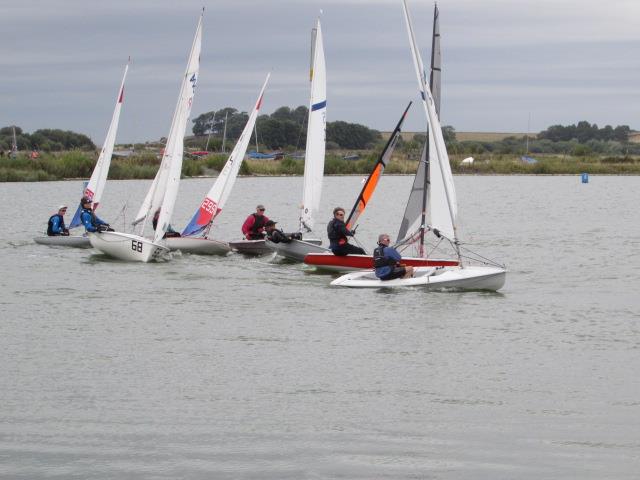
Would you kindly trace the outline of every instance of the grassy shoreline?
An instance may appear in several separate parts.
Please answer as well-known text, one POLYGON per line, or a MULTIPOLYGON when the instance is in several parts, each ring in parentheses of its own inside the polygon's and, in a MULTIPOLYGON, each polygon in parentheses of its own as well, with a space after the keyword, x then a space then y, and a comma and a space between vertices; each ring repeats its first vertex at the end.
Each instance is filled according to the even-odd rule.
MULTIPOLYGON (((577 175, 583 173, 602 175, 640 175, 640 156, 596 156, 584 157, 552 155, 536 155, 537 164, 522 163, 519 156, 482 154, 476 156, 473 165, 461 165, 463 155, 451 155, 450 159, 453 173, 472 175, 577 175)), ((16 158, 0 157, 0 182, 17 182, 50 181, 85 178, 90 176, 97 157, 92 152, 73 152, 55 154, 45 154, 35 160, 23 155, 16 158)), ((154 153, 145 153, 124 158, 113 158, 109 174, 109 179, 153 179, 157 171, 159 160, 154 153)), ((286 158, 282 160, 259 160, 249 159, 243 162, 240 172, 241 176, 298 176, 304 173, 304 160, 286 158)), ((377 158, 377 153, 372 151, 359 152, 361 158, 357 160, 344 160, 341 156, 328 154, 325 163, 325 175, 364 175, 369 173, 377 158)), ((227 160, 227 154, 213 154, 202 158, 184 158, 182 174, 184 178, 215 177, 227 160)), ((388 174, 413 175, 417 169, 418 161, 403 154, 395 154, 384 172, 388 174)))

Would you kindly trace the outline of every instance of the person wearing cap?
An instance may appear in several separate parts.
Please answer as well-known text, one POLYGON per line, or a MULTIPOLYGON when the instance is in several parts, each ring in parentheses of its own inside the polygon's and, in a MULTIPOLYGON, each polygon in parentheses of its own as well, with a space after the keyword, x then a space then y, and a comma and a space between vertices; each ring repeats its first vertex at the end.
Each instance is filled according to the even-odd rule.
POLYGON ((281 229, 277 229, 276 226, 277 222, 272 220, 268 220, 265 225, 267 239, 274 243, 289 243, 293 240, 302 240, 302 234, 298 232, 294 233, 286 233, 281 229))
POLYGON ((246 219, 242 226, 242 232, 246 240, 259 240, 263 239, 265 234, 264 227, 269 220, 264 213, 265 209, 264 205, 260 204, 256 208, 256 212, 249 215, 246 219))
POLYGON ((374 250, 373 257, 375 272, 376 277, 384 281, 399 278, 409 278, 413 276, 414 270, 412 266, 406 266, 401 263, 402 258, 399 252, 394 248, 390 246, 390 236, 385 233, 378 236, 378 247, 374 250))
POLYGON ((330 245, 329 247, 334 255, 339 256, 345 256, 351 254, 366 254, 366 252, 361 248, 348 243, 348 236, 354 237, 355 230, 349 230, 344 222, 345 210, 341 207, 336 207, 333 211, 334 218, 327 223, 327 234, 330 241, 330 245))
POLYGON ((80 215, 80 219, 85 228, 87 232, 113 231, 108 224, 96 216, 92 208, 92 200, 87 197, 83 197, 81 200, 82 211, 80 215))
POLYGON ((66 228, 63 217, 66 213, 67 209, 67 205, 60 205, 57 213, 51 216, 48 221, 47 232, 47 236, 68 236, 70 231, 66 228))

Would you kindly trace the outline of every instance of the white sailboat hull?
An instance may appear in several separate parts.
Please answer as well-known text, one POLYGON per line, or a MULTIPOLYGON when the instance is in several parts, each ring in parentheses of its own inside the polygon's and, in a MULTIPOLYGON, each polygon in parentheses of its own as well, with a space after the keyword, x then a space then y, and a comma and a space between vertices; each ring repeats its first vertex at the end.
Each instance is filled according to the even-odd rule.
POLYGON ((167 256, 170 250, 165 246, 154 243, 149 239, 132 234, 117 232, 104 232, 100 233, 89 233, 89 239, 93 247, 103 253, 109 256, 120 260, 129 261, 136 261, 145 263, 158 260, 167 256))
POLYGON ((266 246, 266 242, 263 238, 258 240, 241 240, 229 242, 231 249, 239 253, 247 255, 265 255, 271 253, 271 249, 266 246))
POLYGON ((310 253, 326 253, 331 251, 324 247, 320 246, 322 240, 318 239, 304 239, 302 240, 293 240, 289 243, 274 243, 269 240, 264 241, 267 248, 288 259, 299 262, 303 262, 306 255, 310 253))
POLYGON ((506 270, 500 267, 478 266, 468 266, 464 267, 444 267, 440 268, 426 267, 419 267, 414 270, 414 276, 410 278, 389 280, 384 281, 377 278, 372 270, 352 273, 344 275, 331 282, 331 286, 336 286, 356 288, 384 288, 425 287, 429 290, 449 289, 454 290, 481 290, 496 291, 503 287, 506 279, 506 270))
POLYGON ((225 255, 231 251, 229 244, 225 242, 199 237, 171 237, 164 239, 163 243, 171 250, 179 250, 184 253, 207 255, 225 255))
POLYGON ((86 236, 70 235, 68 236, 41 236, 33 238, 34 242, 42 245, 55 246, 59 246, 79 248, 92 248, 88 237, 86 236))

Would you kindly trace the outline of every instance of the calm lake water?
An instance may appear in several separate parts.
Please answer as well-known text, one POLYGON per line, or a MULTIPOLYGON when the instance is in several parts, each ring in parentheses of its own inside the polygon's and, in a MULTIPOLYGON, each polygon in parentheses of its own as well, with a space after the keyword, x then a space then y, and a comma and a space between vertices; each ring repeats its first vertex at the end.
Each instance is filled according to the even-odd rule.
MULTIPOLYGON (((310 273, 302 266, 274 262, 267 258, 179 256, 169 263, 131 264, 109 260, 91 250, 42 247, 31 242, 60 202, 75 206, 81 190, 80 181, 0 184, 0 251, 0 478, 237 479, 637 479, 640 475, 640 217, 638 210, 640 177, 591 177, 585 186, 578 177, 456 177, 464 238, 481 254, 508 264, 507 282, 501 293, 351 290, 328 287, 332 276, 310 273)), ((242 220, 259 202, 286 230, 295 227, 302 178, 241 178, 215 228, 218 240, 239 239, 242 220)), ((385 176, 357 232, 368 249, 381 231, 396 234, 412 178, 385 176)), ((117 227, 133 217, 148 186, 148 181, 110 181, 99 214, 117 227)), ((329 177, 325 182, 323 213, 317 229, 322 233, 335 205, 352 206, 361 183, 359 177, 329 177)), ((212 183, 208 179, 182 181, 174 226, 183 227, 212 183)))

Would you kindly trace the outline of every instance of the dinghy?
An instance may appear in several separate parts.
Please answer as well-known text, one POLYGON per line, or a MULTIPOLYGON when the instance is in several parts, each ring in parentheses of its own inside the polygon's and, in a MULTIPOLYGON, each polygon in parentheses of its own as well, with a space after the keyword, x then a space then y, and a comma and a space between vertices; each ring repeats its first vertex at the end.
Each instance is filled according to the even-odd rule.
MULTIPOLYGON (((390 159, 401 133, 401 127, 412 102, 410 102, 396 126, 372 171, 365 182, 357 199, 346 221, 347 229, 353 229, 354 225, 364 212, 390 159)), ((352 254, 344 256, 336 256, 329 252, 309 253, 303 258, 306 264, 314 266, 320 270, 335 272, 347 272, 355 270, 373 268, 373 259, 371 255, 352 254)), ((407 258, 408 265, 419 266, 434 266, 455 265, 459 263, 455 260, 448 260, 417 258, 407 258)))
POLYGON ((169 257, 169 248, 164 244, 163 237, 169 226, 178 192, 184 148, 183 144, 186 126, 191 110, 198 77, 202 35, 203 13, 199 19, 188 61, 186 71, 183 77, 178 99, 166 145, 158 172, 136 217, 134 224, 141 224, 140 235, 120 232, 89 233, 89 237, 93 247, 110 256, 121 260, 147 262, 169 257), (156 229, 152 238, 142 236, 147 220, 159 211, 156 229))
POLYGON ((310 74, 310 96, 304 170, 302 201, 300 208, 298 232, 304 235, 300 241, 295 239, 288 243, 275 243, 267 239, 266 244, 267 248, 290 260, 302 262, 307 254, 313 252, 317 253, 330 252, 327 248, 321 247, 321 239, 309 237, 314 227, 314 216, 319 210, 324 171, 326 130, 326 69, 323 42, 320 20, 318 18, 316 26, 312 31, 310 74))
POLYGON ((216 217, 221 213, 233 187, 246 152, 257 117, 263 101, 263 97, 271 74, 268 74, 263 84, 245 127, 228 159, 213 185, 188 224, 183 231, 180 237, 165 238, 165 245, 172 250, 180 250, 184 253, 215 255, 223 255, 230 252, 231 248, 228 243, 209 238, 211 226, 216 217))
MULTIPOLYGON (((106 182, 114 147, 121 109, 124 99, 124 87, 130 61, 126 64, 120 87, 116 98, 116 102, 112 117, 103 146, 89 181, 83 188, 82 196, 87 197, 93 200, 93 209, 96 210, 99 205, 106 182)), ((46 236, 35 237, 34 241, 39 244, 83 248, 91 248, 89 237, 85 234, 83 235, 55 236, 46 236)), ((83 206, 79 205, 69 226, 69 231, 81 226, 80 215, 83 206)))
MULTIPOLYGON (((413 193, 422 190, 423 202, 429 202, 430 209, 423 208, 423 214, 417 231, 409 235, 397 245, 401 246, 419 240, 419 248, 423 248, 425 233, 434 234, 438 241, 447 241, 455 251, 459 262, 458 266, 448 266, 432 269, 416 268, 413 277, 384 281, 379 280, 372 271, 362 271, 345 275, 330 283, 335 286, 366 288, 423 286, 429 289, 482 290, 498 290, 505 284, 506 270, 502 265, 485 260, 482 265, 464 264, 456 227, 457 215, 457 203, 452 174, 433 95, 422 73, 425 71, 418 50, 406 2, 403 0, 403 9, 409 37, 413 61, 423 105, 429 128, 429 152, 423 156, 424 164, 423 169, 426 179, 422 189, 416 188, 416 182, 411 194, 414 200, 420 196, 413 193), (431 223, 426 225, 427 217, 431 223)), ((401 227, 400 236, 409 231, 411 224, 415 224, 405 210, 405 218, 401 227)), ((434 38, 439 36, 437 29, 437 6, 434 18, 434 38)), ((416 180, 421 176, 419 169, 416 180)))

